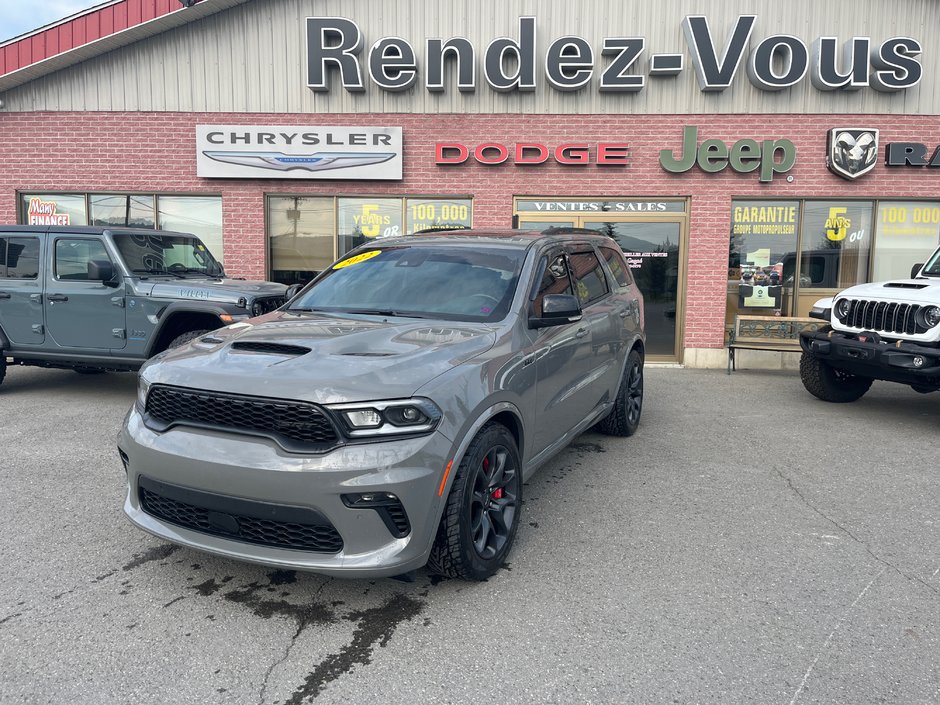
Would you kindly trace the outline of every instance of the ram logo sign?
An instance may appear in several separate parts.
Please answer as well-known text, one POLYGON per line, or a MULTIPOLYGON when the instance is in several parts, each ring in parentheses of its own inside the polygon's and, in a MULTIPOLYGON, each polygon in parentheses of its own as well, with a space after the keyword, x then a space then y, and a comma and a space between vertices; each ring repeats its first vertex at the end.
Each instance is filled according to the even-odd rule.
POLYGON ((845 179, 854 180, 866 174, 874 168, 878 157, 878 130, 866 128, 832 128, 828 134, 828 148, 827 167, 835 174, 845 179))

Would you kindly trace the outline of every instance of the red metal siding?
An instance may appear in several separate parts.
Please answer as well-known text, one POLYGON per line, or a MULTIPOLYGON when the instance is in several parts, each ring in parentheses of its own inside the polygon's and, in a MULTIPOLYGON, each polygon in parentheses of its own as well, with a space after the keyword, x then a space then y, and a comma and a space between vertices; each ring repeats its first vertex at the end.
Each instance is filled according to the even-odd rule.
POLYGON ((6 74, 144 22, 160 17, 181 9, 178 0, 125 0, 119 3, 105 7, 23 38, 0 49, 0 75, 6 74))

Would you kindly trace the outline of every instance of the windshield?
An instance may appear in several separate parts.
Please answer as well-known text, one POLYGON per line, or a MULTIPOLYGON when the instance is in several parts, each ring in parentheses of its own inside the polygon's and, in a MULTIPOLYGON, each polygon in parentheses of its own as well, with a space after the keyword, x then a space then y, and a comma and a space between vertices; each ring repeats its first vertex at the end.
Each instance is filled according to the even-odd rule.
POLYGON ((468 321, 494 321, 502 319, 509 309, 525 253, 519 250, 457 248, 415 245, 395 247, 359 249, 335 264, 292 303, 290 310, 310 310, 468 321))
POLYGON ((217 276, 222 273, 222 268, 202 242, 193 235, 165 234, 157 231, 153 233, 115 233, 113 239, 128 268, 135 273, 164 274, 172 274, 183 276, 190 274, 217 276))
POLYGON ((940 248, 937 249, 926 264, 922 272, 923 276, 940 277, 940 248))

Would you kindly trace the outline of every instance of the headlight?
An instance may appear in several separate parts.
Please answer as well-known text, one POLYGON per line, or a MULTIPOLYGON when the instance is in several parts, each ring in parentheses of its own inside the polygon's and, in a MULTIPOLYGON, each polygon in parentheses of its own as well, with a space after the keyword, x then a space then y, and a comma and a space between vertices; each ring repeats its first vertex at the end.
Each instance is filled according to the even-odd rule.
POLYGON ((934 327, 940 324, 940 307, 936 306, 927 306, 922 311, 924 320, 928 327, 934 327))
POLYGON ((143 375, 138 375, 137 401, 136 405, 139 412, 143 413, 146 407, 146 401, 151 383, 144 379, 143 375))
POLYGON ((441 410, 432 401, 422 398, 386 401, 379 402, 332 405, 328 407, 337 414, 343 423, 345 434, 351 438, 361 438, 429 433, 436 427, 442 415, 441 410))
POLYGON ((251 310, 252 316, 256 317, 262 315, 264 312, 264 308, 263 304, 259 301, 255 301, 251 306, 251 310))
POLYGON ((838 320, 844 322, 848 317, 851 311, 852 303, 849 299, 840 299, 836 301, 833 311, 838 320))

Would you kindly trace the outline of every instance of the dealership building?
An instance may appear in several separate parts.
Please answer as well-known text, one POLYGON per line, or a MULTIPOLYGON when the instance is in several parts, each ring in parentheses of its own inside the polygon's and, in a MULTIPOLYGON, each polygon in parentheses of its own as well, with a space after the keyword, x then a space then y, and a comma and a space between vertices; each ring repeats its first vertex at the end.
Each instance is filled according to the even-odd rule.
POLYGON ((0 223, 138 226, 196 232, 234 276, 293 282, 308 280, 354 246, 387 236, 448 227, 586 227, 611 236, 622 247, 645 297, 650 359, 699 367, 724 367, 727 330, 735 315, 805 316, 813 301, 854 283, 908 275, 940 241, 940 53, 929 32, 940 25, 940 4, 932 0, 793 0, 724 0, 720 3, 498 0, 344 0, 111 0, 0 45, 0 223))

